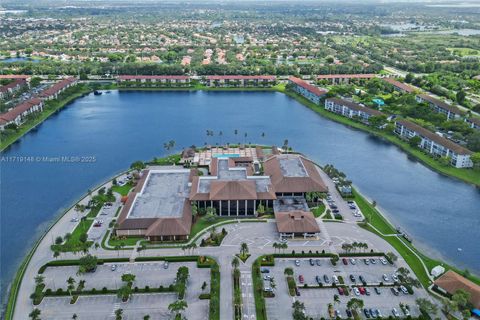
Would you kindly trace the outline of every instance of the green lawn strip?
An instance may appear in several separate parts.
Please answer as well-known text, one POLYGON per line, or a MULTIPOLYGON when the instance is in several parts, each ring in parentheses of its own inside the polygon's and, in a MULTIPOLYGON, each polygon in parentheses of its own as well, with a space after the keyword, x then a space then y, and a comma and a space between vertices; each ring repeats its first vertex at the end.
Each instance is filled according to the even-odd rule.
POLYGON ((20 138, 49 117, 63 107, 77 98, 81 97, 90 92, 91 92, 91 88, 85 86, 81 86, 78 91, 67 96, 60 100, 55 101, 54 107, 49 108, 45 108, 42 112, 38 114, 38 117, 25 123, 21 125, 17 132, 1 139, 0 146, 0 151, 2 151, 20 138))
MULTIPOLYGON (((58 245, 55 244, 51 246, 52 250, 57 250, 61 252, 75 251, 79 251, 83 248, 83 244, 81 243, 80 238, 81 234, 87 233, 89 229, 92 225, 95 220, 87 219, 85 221, 81 221, 74 230, 71 234, 71 236, 69 240, 62 244, 58 245)), ((89 247, 94 243, 91 241, 87 241, 87 246, 89 247)))
POLYGON ((121 195, 122 196, 126 196, 133 187, 133 186, 131 182, 128 183, 122 186, 117 186, 119 185, 112 186, 112 191, 117 193, 121 195))
POLYGON ((252 277, 254 296, 255 305, 256 313, 256 320, 266 320, 267 318, 265 300, 263 293, 263 284, 262 275, 260 271, 261 262, 264 257, 260 256, 253 262, 252 267, 252 277))
POLYGON ((135 246, 138 241, 143 241, 141 240, 149 241, 144 239, 146 238, 144 237, 129 237, 114 239, 113 240, 111 236, 108 242, 108 245, 112 247, 120 246, 124 247, 125 246, 135 246))
POLYGON ((396 234, 397 232, 379 212, 359 194, 356 190, 352 188, 353 193, 355 197, 355 201, 363 214, 367 217, 371 224, 375 226, 378 230, 384 234, 396 234))
POLYGON ((449 165, 445 166, 441 164, 434 158, 427 154, 421 149, 411 147, 407 142, 402 140, 393 134, 385 131, 375 129, 361 123, 325 110, 323 106, 315 104, 303 97, 291 91, 285 90, 284 93, 293 98, 317 113, 327 118, 351 127, 365 131, 382 138, 394 144, 432 169, 443 174, 454 177, 477 186, 480 186, 480 169, 462 169, 453 167, 449 165))
POLYGON ((313 216, 314 214, 315 218, 317 218, 321 216, 325 210, 325 205, 322 203, 320 203, 317 207, 312 210, 313 216))

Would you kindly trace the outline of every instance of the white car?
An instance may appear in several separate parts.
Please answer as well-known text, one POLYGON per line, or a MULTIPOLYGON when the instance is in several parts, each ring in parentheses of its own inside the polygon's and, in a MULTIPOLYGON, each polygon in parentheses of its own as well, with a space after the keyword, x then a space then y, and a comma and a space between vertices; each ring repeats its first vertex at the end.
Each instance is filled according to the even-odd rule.
POLYGON ((72 222, 78 222, 79 220, 79 219, 75 217, 70 220, 72 222))
POLYGON ((357 287, 353 287, 354 294, 357 296, 361 295, 360 294, 360 292, 358 288, 357 287))
POLYGON ((388 276, 386 274, 382 274, 384 275, 382 276, 384 281, 388 282, 389 280, 388 276))
POLYGON ((396 282, 398 282, 399 279, 398 279, 397 275, 393 274, 392 277, 392 279, 396 282))
POLYGON ((393 308, 392 311, 393 316, 397 318, 401 316, 400 315, 396 308, 393 308))
POLYGON ((356 264, 356 260, 353 258, 351 258, 349 259, 352 265, 355 265, 356 264))
POLYGON ((111 271, 115 271, 117 267, 114 263, 111 267, 111 271))
POLYGON ((387 265, 387 263, 386 259, 382 257, 381 259, 380 257, 380 260, 383 265, 387 265))
POLYGON ((406 287, 402 285, 401 287, 400 285, 400 289, 404 294, 408 294, 408 291, 406 287))
POLYGON ((296 259, 298 260, 295 260, 295 264, 296 266, 300 266, 300 260, 296 259))

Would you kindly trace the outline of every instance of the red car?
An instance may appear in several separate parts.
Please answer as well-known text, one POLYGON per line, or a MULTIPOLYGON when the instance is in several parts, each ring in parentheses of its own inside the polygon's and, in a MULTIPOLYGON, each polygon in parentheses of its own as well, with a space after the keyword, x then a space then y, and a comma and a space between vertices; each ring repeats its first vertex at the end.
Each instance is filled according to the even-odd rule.
POLYGON ((346 258, 343 258, 342 261, 344 265, 348 265, 348 262, 346 258))
POLYGON ((338 292, 340 295, 344 295, 344 289, 342 287, 338 287, 338 292))
POLYGON ((365 292, 365 288, 361 287, 359 287, 359 292, 360 290, 361 295, 365 295, 366 291, 365 292))
POLYGON ((304 279, 303 275, 299 275, 299 281, 302 285, 304 283, 304 279))

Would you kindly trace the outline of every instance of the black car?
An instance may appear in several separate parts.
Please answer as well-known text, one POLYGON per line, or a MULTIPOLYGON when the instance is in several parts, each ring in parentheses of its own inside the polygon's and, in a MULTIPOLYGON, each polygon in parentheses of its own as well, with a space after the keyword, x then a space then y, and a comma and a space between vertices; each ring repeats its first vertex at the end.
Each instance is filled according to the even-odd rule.
POLYGON ((371 316, 369 310, 366 308, 364 308, 363 311, 365 315, 366 318, 370 318, 371 316))
POLYGON ((377 295, 380 295, 381 293, 380 289, 376 287, 374 289, 377 295))
POLYGON ((321 262, 320 259, 316 259, 316 262, 317 266, 321 266, 321 262))
POLYGON ((299 290, 298 287, 295 287, 295 290, 296 296, 300 296, 301 295, 299 290))
POLYGON ((365 278, 361 275, 359 277, 360 282, 362 282, 365 286, 366 282, 365 278))
POLYGON ((330 281, 328 276, 326 275, 325 274, 323 278, 324 278, 325 283, 329 283, 330 281))
POLYGON ((265 268, 261 268, 261 273, 269 273, 270 272, 269 269, 265 268))
POLYGON ((317 275, 316 278, 316 282, 319 284, 317 285, 321 285, 322 284, 321 279, 321 277, 317 275))
POLYGON ((337 209, 332 210, 333 213, 339 213, 339 210, 337 209))
POLYGON ((335 205, 331 205, 330 208, 333 209, 337 209, 339 208, 335 205))
POLYGON ((310 265, 313 266, 315 265, 314 260, 310 258, 309 261, 310 265))
POLYGON ((352 312, 348 309, 346 309, 346 313, 348 318, 351 318, 352 316, 352 312))
POLYGON ((376 317, 376 313, 374 309, 370 308, 369 311, 370 314, 372 318, 375 318, 376 317))
POLYGON ((356 281, 355 276, 351 274, 349 277, 350 277, 351 282, 355 283, 356 281))

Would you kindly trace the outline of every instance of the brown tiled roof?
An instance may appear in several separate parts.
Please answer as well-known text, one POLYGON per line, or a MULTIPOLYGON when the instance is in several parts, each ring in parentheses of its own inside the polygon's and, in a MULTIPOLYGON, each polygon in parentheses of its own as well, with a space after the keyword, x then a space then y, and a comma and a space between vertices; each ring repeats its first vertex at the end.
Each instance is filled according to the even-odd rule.
POLYGON ((329 91, 322 89, 310 84, 303 80, 299 78, 291 76, 288 80, 316 95, 319 96, 321 96, 327 93, 329 91))
POLYGON ((31 108, 36 105, 39 105, 43 102, 39 99, 37 98, 33 98, 31 99, 26 101, 16 106, 11 110, 5 113, 1 114, 0 115, 0 119, 1 117, 4 121, 9 122, 14 120, 23 113, 31 108))
POLYGON ((345 106, 353 110, 360 111, 364 112, 373 116, 379 116, 384 115, 383 113, 377 110, 363 106, 354 102, 345 99, 337 98, 328 98, 327 101, 332 101, 337 104, 345 106))
POLYGON ((6 75, 0 75, 0 79, 28 79, 32 76, 26 75, 18 75, 8 74, 6 75))
POLYGON ((57 93, 72 83, 76 81, 76 79, 72 77, 61 80, 52 86, 51 87, 44 90, 38 95, 41 97, 46 98, 51 96, 57 93))
POLYGON ((458 290, 463 289, 471 294, 470 301, 474 306, 476 308, 480 308, 480 286, 474 283, 462 276, 451 270, 450 270, 434 281, 434 284, 451 294, 453 294, 458 290))
POLYGON ((426 94, 419 94, 418 96, 427 101, 443 109, 448 110, 453 113, 456 114, 461 115, 465 115, 466 113, 458 108, 433 97, 426 94))
POLYGON ((314 163, 300 155, 287 154, 289 155, 273 155, 264 162, 264 169, 265 175, 270 176, 275 192, 280 193, 284 192, 288 193, 292 192, 296 193, 303 192, 327 192, 328 190, 325 184, 321 178, 314 163), (293 177, 283 176, 279 160, 280 157, 299 157, 305 168, 308 176, 302 177, 293 177))
POLYGON ((249 200, 253 200, 257 199, 257 195, 255 182, 251 180, 229 181, 219 180, 215 180, 211 182, 210 191, 210 200, 225 200, 234 199, 249 200))
POLYGON ((479 126, 480 126, 480 119, 478 118, 471 117, 466 119, 467 121, 468 122, 473 123, 479 126))
POLYGON ((262 148, 259 146, 257 146, 255 147, 256 151, 257 158, 261 161, 263 161, 264 157, 264 153, 262 148))
POLYGON ((188 76, 176 75, 121 75, 117 77, 119 78, 117 79, 124 80, 138 80, 144 79, 173 80, 186 80, 190 78, 188 76))
POLYGON ((468 155, 473 153, 469 150, 451 141, 420 126, 410 121, 406 120, 396 120, 397 123, 399 123, 408 129, 414 131, 418 134, 435 142, 449 149, 458 154, 468 155))
POLYGON ((192 222, 192 218, 191 207, 190 203, 187 198, 184 203, 183 209, 183 213, 182 217, 173 217, 159 218, 153 223, 149 226, 146 232, 146 236, 180 236, 189 235, 190 233, 192 222))
POLYGON ((248 76, 240 75, 212 75, 205 78, 208 80, 268 80, 273 81, 277 78, 276 77, 271 75, 252 75, 248 76))
POLYGON ((10 90, 8 89, 13 89, 17 87, 17 86, 21 86, 26 85, 26 80, 21 78, 19 78, 3 86, 0 86, 0 92, 7 92, 10 90))
POLYGON ((292 211, 290 212, 276 212, 275 216, 278 232, 283 233, 319 233, 320 229, 312 213, 304 211, 292 211))
POLYGON ((384 81, 392 85, 397 88, 407 92, 410 93, 414 92, 415 90, 414 88, 408 85, 396 80, 392 78, 382 78, 383 80, 384 81))
POLYGON ((377 76, 376 74, 327 74, 325 75, 319 75, 318 74, 317 79, 321 80, 322 79, 333 79, 337 78, 346 79, 368 79, 373 78, 377 76))

